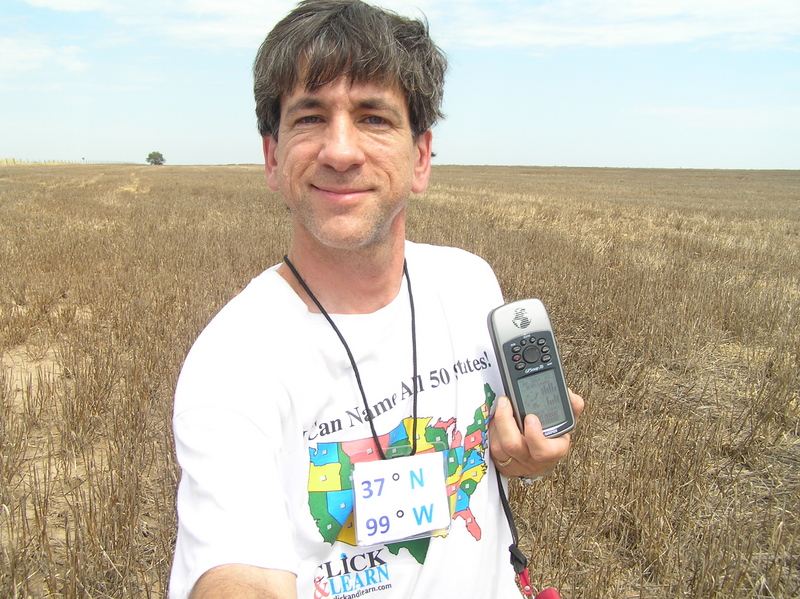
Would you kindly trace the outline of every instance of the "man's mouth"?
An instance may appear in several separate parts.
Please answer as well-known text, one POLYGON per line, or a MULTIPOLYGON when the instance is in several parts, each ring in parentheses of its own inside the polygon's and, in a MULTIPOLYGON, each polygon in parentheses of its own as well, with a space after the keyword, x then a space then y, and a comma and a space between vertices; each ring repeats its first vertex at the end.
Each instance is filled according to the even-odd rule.
POLYGON ((322 184, 318 185, 312 184, 311 187, 322 194, 328 196, 345 198, 350 196, 355 197, 371 191, 369 188, 353 187, 342 187, 334 185, 326 185, 322 184))

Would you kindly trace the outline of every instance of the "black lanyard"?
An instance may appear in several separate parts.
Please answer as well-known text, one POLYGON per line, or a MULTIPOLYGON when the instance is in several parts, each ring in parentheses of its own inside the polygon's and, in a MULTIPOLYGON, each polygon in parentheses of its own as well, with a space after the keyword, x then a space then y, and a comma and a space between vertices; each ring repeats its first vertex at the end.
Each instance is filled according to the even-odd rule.
MULTIPOLYGON (((336 333, 345 349, 351 364, 363 402, 369 422, 372 436, 381 459, 387 459, 384 451, 380 444, 375 428, 357 365, 350 349, 344 337, 332 319, 312 292, 286 255, 284 255, 283 260, 308 295, 336 333)), ((413 420, 412 431, 412 446, 411 455, 415 455, 417 447, 417 398, 418 382, 415 313, 412 290, 406 262, 404 259, 403 270, 407 285, 410 305, 411 319, 412 352, 413 374, 413 387, 412 416, 413 420)))

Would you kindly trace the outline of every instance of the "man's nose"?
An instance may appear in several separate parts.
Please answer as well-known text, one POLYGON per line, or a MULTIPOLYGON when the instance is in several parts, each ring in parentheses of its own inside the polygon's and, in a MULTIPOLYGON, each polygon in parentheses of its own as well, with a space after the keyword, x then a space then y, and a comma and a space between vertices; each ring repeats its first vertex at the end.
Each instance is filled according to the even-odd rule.
POLYGON ((319 156, 320 162, 338 171, 343 172, 355 166, 359 166, 364 163, 365 157, 363 152, 361 135, 356 124, 347 118, 336 118, 331 120, 327 129, 319 156))

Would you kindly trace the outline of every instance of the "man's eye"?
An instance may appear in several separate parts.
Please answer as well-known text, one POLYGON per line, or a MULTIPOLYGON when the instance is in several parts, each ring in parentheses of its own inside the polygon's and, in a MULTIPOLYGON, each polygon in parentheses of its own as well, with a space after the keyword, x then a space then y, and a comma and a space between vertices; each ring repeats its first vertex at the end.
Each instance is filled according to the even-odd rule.
POLYGON ((386 119, 382 117, 374 115, 370 115, 364 119, 364 122, 370 125, 382 125, 387 123, 386 119))
POLYGON ((316 124, 322 121, 319 116, 312 115, 308 115, 310 116, 305 116, 298 119, 296 123, 300 125, 307 124, 316 124))

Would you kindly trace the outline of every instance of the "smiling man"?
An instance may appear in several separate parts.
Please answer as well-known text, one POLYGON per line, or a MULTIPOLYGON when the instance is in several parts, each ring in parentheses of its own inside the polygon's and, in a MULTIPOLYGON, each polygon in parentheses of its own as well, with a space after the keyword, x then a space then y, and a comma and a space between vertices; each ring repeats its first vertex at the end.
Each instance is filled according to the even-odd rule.
MULTIPOLYGON (((416 136, 412 131, 404 92, 400 87, 358 82, 340 77, 311 90, 300 88, 283 95, 280 124, 276 136, 268 135, 263 139, 267 176, 271 188, 280 191, 292 214, 293 240, 288 257, 310 278, 338 276, 342 265, 358 266, 358 275, 351 280, 356 285, 369 273, 365 288, 355 297, 351 286, 320 285, 320 298, 328 310, 343 313, 371 312, 388 304, 397 295, 404 254, 406 204, 411 194, 424 191, 429 177, 432 133, 428 130, 416 136)), ((302 293, 296 277, 286 276, 287 280, 302 293)), ((284 275, 288 270, 285 265, 278 269, 284 275)))
MULTIPOLYGON (((523 436, 504 397, 486 326, 487 312, 503 302, 497 281, 485 261, 461 250, 407 242, 404 221, 410 196, 425 191, 430 174, 433 123, 439 118, 446 59, 429 37, 426 25, 354 0, 307 0, 277 24, 261 46, 254 65, 256 108, 269 187, 279 192, 290 211, 293 239, 283 262, 260 274, 210 322, 187 356, 176 390, 174 425, 177 457, 183 470, 178 496, 179 529, 170 585, 171 598, 346 598, 369 594, 377 599, 437 597, 518 598, 508 553, 511 538, 495 475, 534 477, 549 471, 568 451, 570 436, 547 440, 536 417, 528 415, 523 436)), ((582 399, 572 396, 576 416, 582 409, 582 399)))

